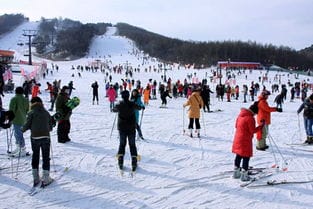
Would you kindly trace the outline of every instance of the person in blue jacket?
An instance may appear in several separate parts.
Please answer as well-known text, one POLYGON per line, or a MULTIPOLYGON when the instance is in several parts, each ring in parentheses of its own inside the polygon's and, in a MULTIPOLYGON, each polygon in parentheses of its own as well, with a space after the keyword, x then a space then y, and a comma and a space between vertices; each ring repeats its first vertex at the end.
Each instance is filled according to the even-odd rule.
MULTIPOLYGON (((132 101, 140 107, 142 108, 142 111, 144 111, 145 107, 142 101, 141 100, 141 95, 138 90, 139 89, 134 89, 132 92, 131 97, 131 101, 132 101)), ((139 124, 139 110, 137 109, 135 109, 136 123, 136 129, 140 138, 143 139, 144 139, 142 133, 141 128, 139 124)))

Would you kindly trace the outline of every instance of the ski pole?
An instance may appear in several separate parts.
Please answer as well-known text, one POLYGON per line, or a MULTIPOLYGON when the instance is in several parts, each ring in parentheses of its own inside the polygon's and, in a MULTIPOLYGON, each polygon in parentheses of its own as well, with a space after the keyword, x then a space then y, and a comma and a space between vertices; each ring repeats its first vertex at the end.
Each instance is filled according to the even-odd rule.
POLYGON ((117 114, 116 112, 114 119, 111 131, 109 139, 111 140, 112 135, 115 124, 116 118, 117 118, 117 114))
POLYGON ((185 119, 185 107, 183 107, 183 134, 185 134, 185 130, 184 126, 185 122, 184 123, 185 119))
POLYGON ((206 128, 205 124, 204 115, 203 111, 201 111, 202 116, 202 120, 204 129, 205 137, 207 135, 206 132, 206 128))
POLYGON ((18 179, 19 166, 21 154, 21 149, 22 149, 20 144, 19 148, 18 161, 17 160, 16 174, 15 179, 18 179))
POLYGON ((299 114, 297 114, 298 116, 298 123, 299 135, 300 139, 298 140, 302 141, 302 137, 300 125, 300 121, 299 114))
POLYGON ((50 147, 51 153, 52 167, 54 168, 54 172, 56 172, 55 164, 54 159, 53 150, 51 140, 50 141, 50 147))
POLYGON ((143 116, 144 114, 144 110, 142 110, 141 115, 139 127, 141 128, 143 116))
POLYGON ((7 145, 7 153, 10 153, 10 149, 8 148, 10 148, 9 139, 8 129, 6 129, 7 145))
POLYGON ((287 166, 282 168, 283 171, 287 171, 288 168, 287 167, 288 164, 285 158, 281 152, 278 146, 270 134, 268 134, 270 141, 272 141, 275 146, 275 147, 277 150, 282 159, 284 164, 284 165, 287 166))

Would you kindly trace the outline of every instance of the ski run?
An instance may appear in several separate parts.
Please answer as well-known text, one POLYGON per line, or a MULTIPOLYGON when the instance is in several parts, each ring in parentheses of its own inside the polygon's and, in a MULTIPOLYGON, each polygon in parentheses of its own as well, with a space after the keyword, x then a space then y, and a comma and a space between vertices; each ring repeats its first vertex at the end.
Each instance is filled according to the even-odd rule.
MULTIPOLYGON (((305 139, 302 113, 298 115, 296 111, 302 103, 299 97, 290 102, 290 88, 287 84, 288 94, 281 113, 273 112, 269 132, 274 143, 265 151, 255 150, 256 138, 253 139, 253 156, 249 161, 250 166, 266 168, 261 171, 251 171, 252 180, 247 182, 232 178, 233 165, 235 156, 231 151, 235 128, 235 121, 242 107, 247 108, 253 103, 248 96, 247 103, 243 103, 242 84, 250 86, 251 82, 258 82, 266 71, 258 70, 236 74, 236 84, 241 88, 238 100, 232 97, 230 102, 218 100, 215 93, 215 88, 219 81, 218 79, 209 80, 216 67, 200 70, 174 66, 169 66, 166 72, 152 70, 160 65, 155 59, 145 56, 135 46, 133 42, 123 37, 113 35, 116 29, 110 28, 108 34, 94 38, 87 56, 78 60, 54 62, 33 57, 34 61, 46 61, 48 68, 52 71, 52 64, 59 66, 59 71, 55 70, 39 80, 42 99, 46 109, 50 109, 49 94, 46 90, 46 81, 51 83, 55 80, 61 80, 63 86, 73 81, 75 89, 72 93, 72 97, 77 96, 80 100, 80 105, 74 109, 71 118, 70 142, 63 144, 57 142, 56 127, 51 133, 51 177, 56 180, 45 188, 36 188, 33 196, 28 195, 32 185, 31 157, 13 158, 7 156, 7 134, 5 130, 0 130, 0 181, 1 187, 0 194, 1 208, 51 208, 55 209, 68 208, 239 208, 253 208, 257 209, 276 208, 292 209, 313 207, 312 189, 313 157, 313 146, 291 146, 286 144, 304 143, 305 139), (108 99, 105 95, 105 72, 77 71, 77 66, 91 65, 97 59, 111 67, 118 66, 140 68, 140 72, 134 72, 133 77, 135 81, 140 80, 144 89, 150 79, 163 83, 161 76, 171 78, 173 83, 178 80, 182 82, 189 75, 200 80, 206 78, 212 91, 211 98, 210 112, 201 111, 200 122, 200 139, 193 131, 193 138, 189 137, 187 108, 183 108, 186 97, 168 98, 166 108, 159 108, 161 104, 160 96, 157 92, 157 99, 150 100, 144 111, 141 124, 142 133, 145 140, 137 139, 136 143, 138 151, 142 158, 135 173, 131 174, 131 159, 127 145, 124 160, 124 170, 122 176, 117 166, 116 156, 119 142, 119 135, 116 126, 115 113, 111 112, 108 99), (91 86, 96 80, 99 85, 99 104, 93 104, 91 86), (307 149, 308 153, 297 149, 307 149)), ((16 49, 16 59, 25 59, 23 49, 16 45, 24 29, 36 29, 38 23, 27 22, 0 38, 0 47, 16 49)), ((302 75, 297 76, 284 72, 270 71, 265 86, 271 91, 271 84, 285 84, 305 81, 310 84, 313 78, 302 75)), ((112 83, 121 83, 121 79, 125 79, 124 70, 121 74, 112 72, 112 83)), ((3 98, 3 107, 7 109, 10 99, 15 95, 7 92, 3 98)), ((14 72, 13 81, 17 87, 22 84, 23 80, 20 74, 14 72)), ((27 151, 31 152, 29 131, 24 134, 27 151)), ((279 92, 274 92, 268 97, 269 106, 275 106, 274 99, 279 92)), ((225 82, 226 76, 225 71, 221 82, 225 82)), ((15 139, 14 135, 11 140, 14 148, 15 139)), ((309 89, 308 96, 313 92, 309 89)), ((50 111, 51 116, 56 112, 50 111)))

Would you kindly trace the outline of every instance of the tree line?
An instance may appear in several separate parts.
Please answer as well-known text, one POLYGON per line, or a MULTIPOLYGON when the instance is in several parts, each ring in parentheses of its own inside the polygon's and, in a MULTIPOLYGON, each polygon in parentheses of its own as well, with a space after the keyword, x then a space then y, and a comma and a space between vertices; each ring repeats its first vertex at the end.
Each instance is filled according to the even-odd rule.
POLYGON ((19 25, 25 21, 28 20, 24 15, 20 14, 5 14, 0 16, 0 35, 8 32, 12 30, 19 25))
POLYGON ((85 56, 89 49, 91 42, 92 38, 96 35, 103 35, 106 31, 107 26, 111 26, 111 23, 100 23, 92 24, 94 23, 82 24, 81 22, 68 19, 64 19, 60 18, 49 19, 41 18, 41 20, 38 29, 38 33, 34 41, 37 53, 42 55, 46 57, 57 59, 63 59, 69 57, 76 58, 80 57, 85 56))
POLYGON ((119 23, 115 26, 118 28, 119 35, 125 36, 135 41, 138 48, 151 56, 156 57, 168 62, 175 62, 183 64, 194 64, 199 67, 202 66, 206 67, 207 66, 216 65, 217 61, 236 61, 259 62, 265 65, 275 64, 285 68, 292 68, 301 70, 305 70, 313 67, 313 45, 303 50, 297 51, 286 46, 275 46, 271 44, 262 45, 251 41, 246 42, 242 41, 210 41, 206 42, 186 41, 170 38, 154 33, 145 30, 125 23, 119 23))

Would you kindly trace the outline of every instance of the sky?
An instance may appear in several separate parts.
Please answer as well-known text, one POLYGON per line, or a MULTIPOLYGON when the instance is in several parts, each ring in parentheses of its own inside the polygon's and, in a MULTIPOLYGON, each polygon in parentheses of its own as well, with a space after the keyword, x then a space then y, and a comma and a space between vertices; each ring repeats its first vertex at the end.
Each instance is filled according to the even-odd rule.
POLYGON ((1 3, 0 14, 22 13, 32 21, 40 20, 41 17, 49 18, 62 17, 80 21, 83 23, 90 23, 103 22, 115 24, 119 22, 127 23, 168 37, 194 41, 217 41, 230 40, 255 41, 261 44, 272 44, 278 46, 287 46, 297 50, 313 45, 313 14, 311 11, 313 4, 313 0, 273 0, 269 1, 259 0, 192 0, 105 0, 55 0, 51 1, 39 0, 21 0, 17 1, 7 0, 0 0, 1 3))

